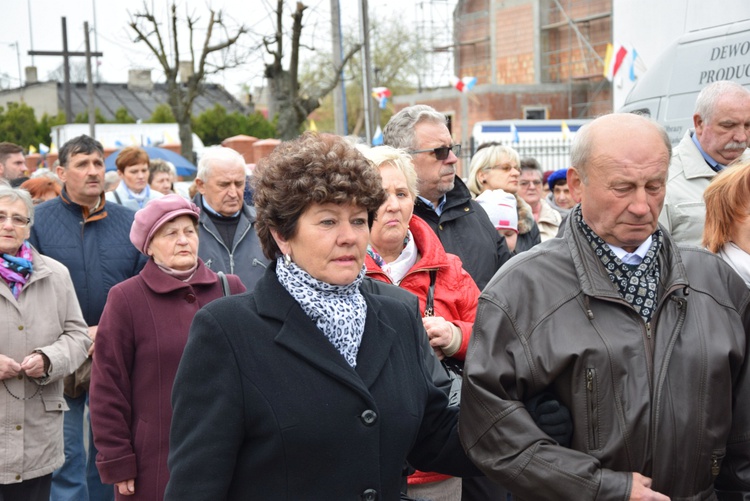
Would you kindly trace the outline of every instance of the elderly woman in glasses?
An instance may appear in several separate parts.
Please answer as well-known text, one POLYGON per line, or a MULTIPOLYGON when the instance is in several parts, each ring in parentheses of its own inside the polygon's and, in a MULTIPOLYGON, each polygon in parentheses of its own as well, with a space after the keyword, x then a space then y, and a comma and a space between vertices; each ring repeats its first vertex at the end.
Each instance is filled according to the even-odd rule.
POLYGON ((266 256, 273 261, 252 292, 218 300, 197 313, 177 375, 172 400, 174 405, 169 466, 171 475, 165 500, 265 499, 284 500, 398 500, 403 466, 407 458, 417 467, 455 475, 478 473, 457 442, 457 408, 449 407, 447 396, 434 386, 422 360, 420 345, 423 328, 408 304, 368 292, 362 286, 370 226, 385 197, 379 174, 356 148, 340 137, 306 132, 301 138, 280 144, 271 155, 260 161, 254 174, 258 234, 266 256))
POLYGON ((467 186, 476 198, 487 190, 502 190, 513 195, 516 199, 516 203, 518 218, 515 252, 517 254, 526 250, 541 242, 540 230, 535 221, 531 208, 518 194, 521 171, 519 154, 511 147, 497 143, 485 143, 478 148, 471 160, 467 186))
POLYGON ((87 357, 91 343, 68 271, 62 264, 37 252, 27 241, 33 219, 33 202, 27 191, 0 185, 0 317, 3 327, 0 331, 0 377, 3 387, 0 391, 0 416, 3 438, 0 443, 0 499, 7 501, 49 501, 52 472, 64 464, 63 433, 63 412, 68 409, 63 396, 63 377, 73 372, 87 357))

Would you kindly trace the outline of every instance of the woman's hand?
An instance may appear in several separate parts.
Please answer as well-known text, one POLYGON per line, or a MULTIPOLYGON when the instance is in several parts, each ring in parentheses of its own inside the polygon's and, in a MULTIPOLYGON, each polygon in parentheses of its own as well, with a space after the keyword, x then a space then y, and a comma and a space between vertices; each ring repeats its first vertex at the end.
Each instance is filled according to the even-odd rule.
POLYGON ((20 369, 24 371, 27 376, 33 378, 41 378, 46 375, 44 357, 41 353, 36 352, 26 356, 20 365, 20 369))
POLYGON ((130 479, 125 481, 115 483, 115 485, 118 490, 119 494, 127 496, 134 495, 135 493, 135 479, 130 479))
POLYGON ((438 358, 441 360, 447 356, 453 356, 460 346, 460 339, 456 342, 456 333, 460 337, 460 330, 455 325, 441 317, 423 317, 423 325, 427 333, 430 343, 438 358))
POLYGON ((1 354, 0 355, 0 380, 8 379, 16 376, 20 373, 21 369, 21 365, 13 359, 1 354))

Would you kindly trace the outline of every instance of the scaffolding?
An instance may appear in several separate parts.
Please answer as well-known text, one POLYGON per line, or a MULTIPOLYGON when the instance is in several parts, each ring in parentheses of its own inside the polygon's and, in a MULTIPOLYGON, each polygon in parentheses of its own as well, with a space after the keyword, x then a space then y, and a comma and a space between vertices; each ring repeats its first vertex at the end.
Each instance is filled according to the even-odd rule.
POLYGON ((541 24, 540 28, 542 81, 552 83, 568 83, 572 95, 574 84, 588 82, 593 86, 589 91, 589 97, 585 103, 578 103, 569 95, 569 117, 585 117, 596 111, 597 106, 608 106, 612 99, 607 94, 610 88, 609 84, 603 77, 603 62, 602 57, 606 50, 607 43, 611 43, 612 0, 541 0, 540 7, 541 24))
POLYGON ((415 5, 416 32, 419 40, 417 54, 418 68, 417 81, 418 91, 420 92, 448 86, 455 73, 453 58, 454 43, 453 34, 453 12, 458 0, 418 0, 415 5))

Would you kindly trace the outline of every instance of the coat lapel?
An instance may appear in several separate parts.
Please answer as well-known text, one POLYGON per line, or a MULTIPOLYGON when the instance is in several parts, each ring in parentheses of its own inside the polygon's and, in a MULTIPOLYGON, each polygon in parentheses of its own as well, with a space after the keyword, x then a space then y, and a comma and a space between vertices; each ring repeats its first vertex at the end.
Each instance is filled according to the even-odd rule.
MULTIPOLYGON (((279 282, 275 273, 275 263, 271 264, 256 285, 253 295, 260 315, 276 319, 282 324, 275 338, 275 342, 315 368, 366 396, 369 396, 369 391, 362 378, 352 369, 341 355, 279 282)), ((369 327, 369 313, 365 329, 369 327)))
POLYGON ((368 388, 375 382, 387 361, 396 337, 397 333, 388 321, 389 316, 384 311, 382 303, 375 297, 371 296, 367 293, 363 293, 367 304, 367 316, 365 326, 365 332, 358 353, 356 370, 368 388))

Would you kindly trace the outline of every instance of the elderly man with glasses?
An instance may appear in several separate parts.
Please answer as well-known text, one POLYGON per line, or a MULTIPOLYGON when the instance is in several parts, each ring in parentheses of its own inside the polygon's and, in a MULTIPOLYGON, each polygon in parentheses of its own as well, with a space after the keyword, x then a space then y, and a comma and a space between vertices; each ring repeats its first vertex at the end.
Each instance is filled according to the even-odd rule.
POLYGON ((473 200, 467 187, 457 175, 455 166, 460 152, 460 144, 454 144, 446 123, 446 117, 427 105, 415 105, 401 110, 390 119, 383 132, 384 144, 406 150, 411 154, 418 177, 418 196, 415 202, 414 214, 425 220, 437 234, 447 252, 458 255, 479 288, 483 288, 502 264, 511 257, 504 239, 495 229, 481 206, 473 200))

